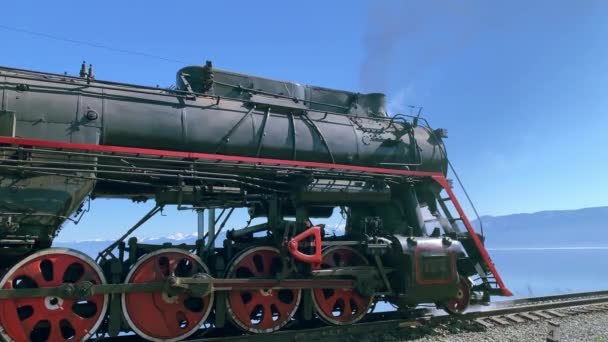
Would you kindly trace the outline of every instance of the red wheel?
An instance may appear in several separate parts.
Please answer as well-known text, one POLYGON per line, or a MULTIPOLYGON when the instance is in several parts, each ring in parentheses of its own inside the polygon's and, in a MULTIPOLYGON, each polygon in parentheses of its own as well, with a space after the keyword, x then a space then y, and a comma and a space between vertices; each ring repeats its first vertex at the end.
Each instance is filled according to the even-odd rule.
POLYGON ((471 287, 469 282, 467 278, 460 276, 459 278, 458 291, 456 297, 447 301, 443 307, 444 310, 450 314, 462 314, 468 307, 470 302, 471 296, 471 287))
MULTIPOLYGON (((76 341, 87 340, 98 329, 104 318, 108 303, 108 295, 97 295, 84 299, 72 299, 51 296, 0 300, 0 338, 9 341, 76 341)), ((91 258, 77 251, 61 248, 50 248, 33 254, 24 259, 9 270, 0 282, 0 288, 7 289, 20 289, 50 287, 55 287, 67 283, 76 283, 87 281, 97 285, 106 283, 105 277, 100 269, 91 258)))
MULTIPOLYGON (((185 338, 195 333, 206 320, 213 306, 213 292, 203 297, 194 297, 185 292, 174 295, 164 292, 134 292, 122 294, 122 303, 125 318, 132 330, 145 339, 153 341, 177 341, 185 338)), ((125 283, 140 283, 164 281, 170 276, 189 277, 202 273, 207 274, 208 269, 197 256, 180 249, 172 248, 166 248, 146 255, 136 262, 127 276, 125 283)))
MULTIPOLYGON (((231 319, 238 327, 247 332, 254 333, 266 333, 275 331, 281 328, 292 319, 298 307, 301 297, 301 290, 289 289, 261 289, 259 290, 235 290, 230 292, 227 298, 227 306, 231 319)), ((282 269, 282 263, 279 252, 276 248, 268 247, 256 247, 243 251, 231 264, 227 273, 227 278, 245 278, 274 279, 282 269)))
MULTIPOLYGON (((366 315, 374 301, 374 296, 364 296, 358 293, 353 289, 313 289, 312 294, 313 303, 319 317, 328 323, 336 325, 345 325, 354 323, 360 320, 366 315)), ((359 266, 368 264, 367 260, 359 253, 350 247, 338 246, 327 248, 323 253, 321 269, 325 269, 344 266, 359 266)))

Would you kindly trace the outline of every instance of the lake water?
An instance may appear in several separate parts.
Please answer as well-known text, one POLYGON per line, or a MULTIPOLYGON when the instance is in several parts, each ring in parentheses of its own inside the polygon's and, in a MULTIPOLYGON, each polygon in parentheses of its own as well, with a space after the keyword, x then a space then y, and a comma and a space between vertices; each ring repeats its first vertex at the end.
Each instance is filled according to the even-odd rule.
POLYGON ((503 280, 509 289, 514 293, 514 297, 508 298, 497 297, 493 300, 518 298, 534 296, 542 296, 575 292, 608 290, 608 247, 558 247, 554 248, 487 248, 503 280))
MULTIPOLYGON (((529 297, 554 295, 567 293, 608 290, 608 247, 552 247, 550 248, 488 248, 489 253, 496 266, 499 273, 508 289, 513 292, 513 297, 492 297, 492 302, 529 297)), ((375 311, 394 311, 392 307, 385 303, 379 302, 375 311)))

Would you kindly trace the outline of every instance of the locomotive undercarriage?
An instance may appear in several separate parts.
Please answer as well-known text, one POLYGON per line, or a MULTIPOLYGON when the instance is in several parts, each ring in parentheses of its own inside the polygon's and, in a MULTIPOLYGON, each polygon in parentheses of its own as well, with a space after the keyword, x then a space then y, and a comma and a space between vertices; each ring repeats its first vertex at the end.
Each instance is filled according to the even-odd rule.
MULTIPOLYGON (((225 240, 223 248, 205 248, 202 239, 195 245, 166 246, 138 244, 135 239, 120 243, 113 252, 98 259, 99 268, 85 256, 72 251, 52 248, 35 253, 23 261, 16 269, 10 270, 4 278, 15 281, 17 290, 0 291, 0 298, 9 298, 21 322, 52 316, 59 306, 72 308, 49 322, 49 326, 29 326, 29 340, 67 340, 71 337, 88 337, 74 330, 94 331, 94 324, 101 322, 100 331, 114 336, 123 331, 133 331, 150 340, 178 340, 198 331, 202 322, 217 329, 232 324, 248 333, 270 333, 288 325, 296 325, 317 317, 329 324, 351 324, 363 319, 377 300, 389 301, 406 311, 429 298, 446 298, 437 304, 454 313, 462 312, 469 304, 471 292, 468 282, 464 287, 442 286, 443 296, 436 292, 424 296, 400 293, 397 273, 413 274, 411 268, 395 269, 399 265, 383 264, 391 250, 391 242, 377 237, 364 241, 343 238, 324 241, 321 265, 299 262, 270 236, 260 238, 225 240), (47 285, 43 274, 54 272, 65 282, 37 288, 31 283, 47 285), (40 266, 42 278, 24 276, 24 271, 31 271, 40 266), (83 316, 88 319, 98 317, 101 321, 91 320, 86 328, 74 321, 83 316), (83 264, 80 280, 78 270, 52 269, 83 264), (50 335, 62 324, 68 328, 58 330, 62 335, 50 335), (33 312, 24 312, 30 305, 33 312)), ((432 242, 441 246, 444 239, 418 238, 419 243, 432 242)), ((3 318, 10 317, 10 305, 3 305, 3 318)), ((300 250, 316 250, 308 243, 300 250)), ((311 227, 309 232, 320 232, 320 227, 311 227)), ((23 326, 9 320, 11 328, 23 326)), ((458 270, 458 276, 468 278, 462 270, 458 270)))
MULTIPOLYGON (((164 155, 154 151, 51 144, 1 137, 3 157, 0 167, 12 183, 39 177, 65 177, 66 188, 75 182, 97 182, 92 196, 112 197, 114 186, 120 185, 123 195, 131 187, 135 195, 132 200, 155 200, 157 206, 121 238, 100 254, 96 261, 78 252, 63 249, 45 248, 45 238, 36 235, 27 220, 33 216, 53 216, 48 212, 9 212, 3 216, 3 223, 11 222, 12 230, 0 238, 0 244, 21 240, 24 255, 16 255, 13 248, 1 248, 2 261, 12 260, 0 282, 0 335, 6 340, 82 340, 98 334, 116 335, 123 331, 132 331, 149 340, 180 340, 198 332, 200 327, 218 327, 235 326, 248 333, 266 333, 318 318, 330 324, 351 324, 363 319, 379 300, 387 301, 406 311, 421 303, 432 303, 452 313, 462 312, 472 301, 488 302, 490 294, 509 295, 477 235, 453 195, 450 185, 442 175, 426 172, 264 160, 241 159, 191 154, 164 155), (147 245, 128 238, 131 233, 168 204, 187 210, 219 209, 224 212, 214 222, 215 228, 191 246, 147 245), (222 246, 216 247, 215 242, 233 208, 250 206, 252 216, 266 216, 267 223, 228 232, 222 246), (310 222, 316 216, 326 216, 338 204, 347 214, 347 228, 344 236, 326 236, 322 225, 310 222), (427 206, 438 226, 429 234, 421 221, 420 204, 427 206), (452 201, 459 217, 453 217, 445 204, 452 201), (457 222, 461 220, 466 230, 461 231, 457 222), (421 189, 437 189, 430 193, 421 189)), ((13 191, 32 191, 41 185, 19 188, 13 191)), ((72 192, 72 202, 80 194, 72 192)), ((50 225, 39 231, 46 233, 50 225)))

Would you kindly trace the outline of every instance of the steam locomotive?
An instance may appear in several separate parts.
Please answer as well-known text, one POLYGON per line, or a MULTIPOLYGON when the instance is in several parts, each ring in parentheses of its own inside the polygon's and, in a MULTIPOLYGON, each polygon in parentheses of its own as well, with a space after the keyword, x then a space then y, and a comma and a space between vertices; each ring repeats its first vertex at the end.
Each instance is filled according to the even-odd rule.
MULTIPOLYGON (((0 67, 0 339, 7 341, 56 341, 83 340, 131 331, 150 341, 179 341, 208 328, 237 328, 248 334, 269 333, 317 319, 332 325, 349 325, 362 320, 382 300, 406 311, 422 303, 431 303, 453 314, 460 314, 472 303, 489 301, 491 295, 510 296, 483 244, 484 236, 475 232, 452 190, 445 147, 446 129, 432 129, 420 115, 386 114, 384 93, 362 94, 218 70, 209 62, 202 66, 185 67, 177 72, 176 86, 168 89, 95 80, 92 68, 83 64, 78 77, 0 67), (94 260, 79 251, 52 247, 53 240, 66 220, 79 220, 89 199, 116 198, 155 202, 154 208, 94 260), (209 213, 209 230, 193 245, 149 245, 128 237, 166 206, 209 213), (248 208, 249 215, 265 223, 244 223, 222 235, 224 227, 236 208, 248 208), (346 222, 345 234, 331 234, 322 223, 339 210, 346 222)), ((111 225, 122 224, 117 216, 107 223, 111 225)))

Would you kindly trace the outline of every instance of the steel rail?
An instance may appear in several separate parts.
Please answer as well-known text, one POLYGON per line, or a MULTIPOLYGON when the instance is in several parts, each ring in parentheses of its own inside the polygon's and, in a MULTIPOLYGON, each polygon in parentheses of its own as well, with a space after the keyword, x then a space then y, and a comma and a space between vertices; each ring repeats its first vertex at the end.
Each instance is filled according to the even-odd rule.
MULTIPOLYGON (((336 336, 344 336, 345 334, 362 333, 373 331, 380 328, 385 329, 396 328, 396 329, 415 324, 417 319, 429 311, 422 309, 417 309, 408 314, 395 312, 372 313, 367 315, 363 322, 345 326, 327 326, 320 322, 314 322, 312 328, 298 329, 294 326, 272 333, 249 335, 235 335, 239 332, 236 328, 228 334, 222 335, 222 332, 209 332, 206 337, 194 334, 195 337, 184 341, 193 342, 209 342, 224 341, 247 342, 257 342, 310 341, 314 338, 336 336)), ((93 341, 116 342, 139 342, 144 340, 137 336, 130 335, 111 338, 105 337, 93 341)))
MULTIPOLYGON (((387 331, 394 331, 404 328, 419 325, 421 320, 432 326, 452 321, 473 321, 480 318, 535 311, 556 309, 604 303, 608 303, 608 291, 596 291, 539 297, 535 297, 506 301, 496 302, 494 306, 482 311, 472 311, 461 315, 433 314, 427 309, 415 309, 409 316, 404 313, 395 312, 375 313, 369 314, 362 322, 347 326, 314 326, 310 328, 301 329, 293 328, 268 334, 246 335, 218 335, 212 331, 208 333, 206 337, 199 336, 199 338, 189 339, 190 342, 214 342, 219 341, 242 342, 307 341, 319 338, 343 337, 347 335, 369 334, 370 332, 387 331)), ((143 340, 136 336, 120 336, 122 337, 98 339, 99 341, 114 342, 134 342, 143 340)))
POLYGON ((509 306, 492 308, 486 311, 475 311, 467 313, 461 316, 456 316, 453 318, 460 320, 470 320, 479 318, 504 315, 532 311, 547 310, 586 305, 608 303, 608 294, 603 294, 599 295, 591 292, 591 296, 584 296, 582 293, 580 297, 574 297, 571 295, 565 295, 563 300, 559 300, 558 296, 548 296, 546 301, 543 301, 541 297, 532 298, 532 302, 526 304, 525 299, 520 301, 516 304, 509 306))
POLYGON ((579 292, 565 294, 545 296, 533 297, 524 298, 520 299, 507 300, 494 302, 494 306, 510 306, 525 305, 536 302, 562 301, 572 299, 584 298, 595 297, 608 297, 608 290, 603 291, 579 292))

